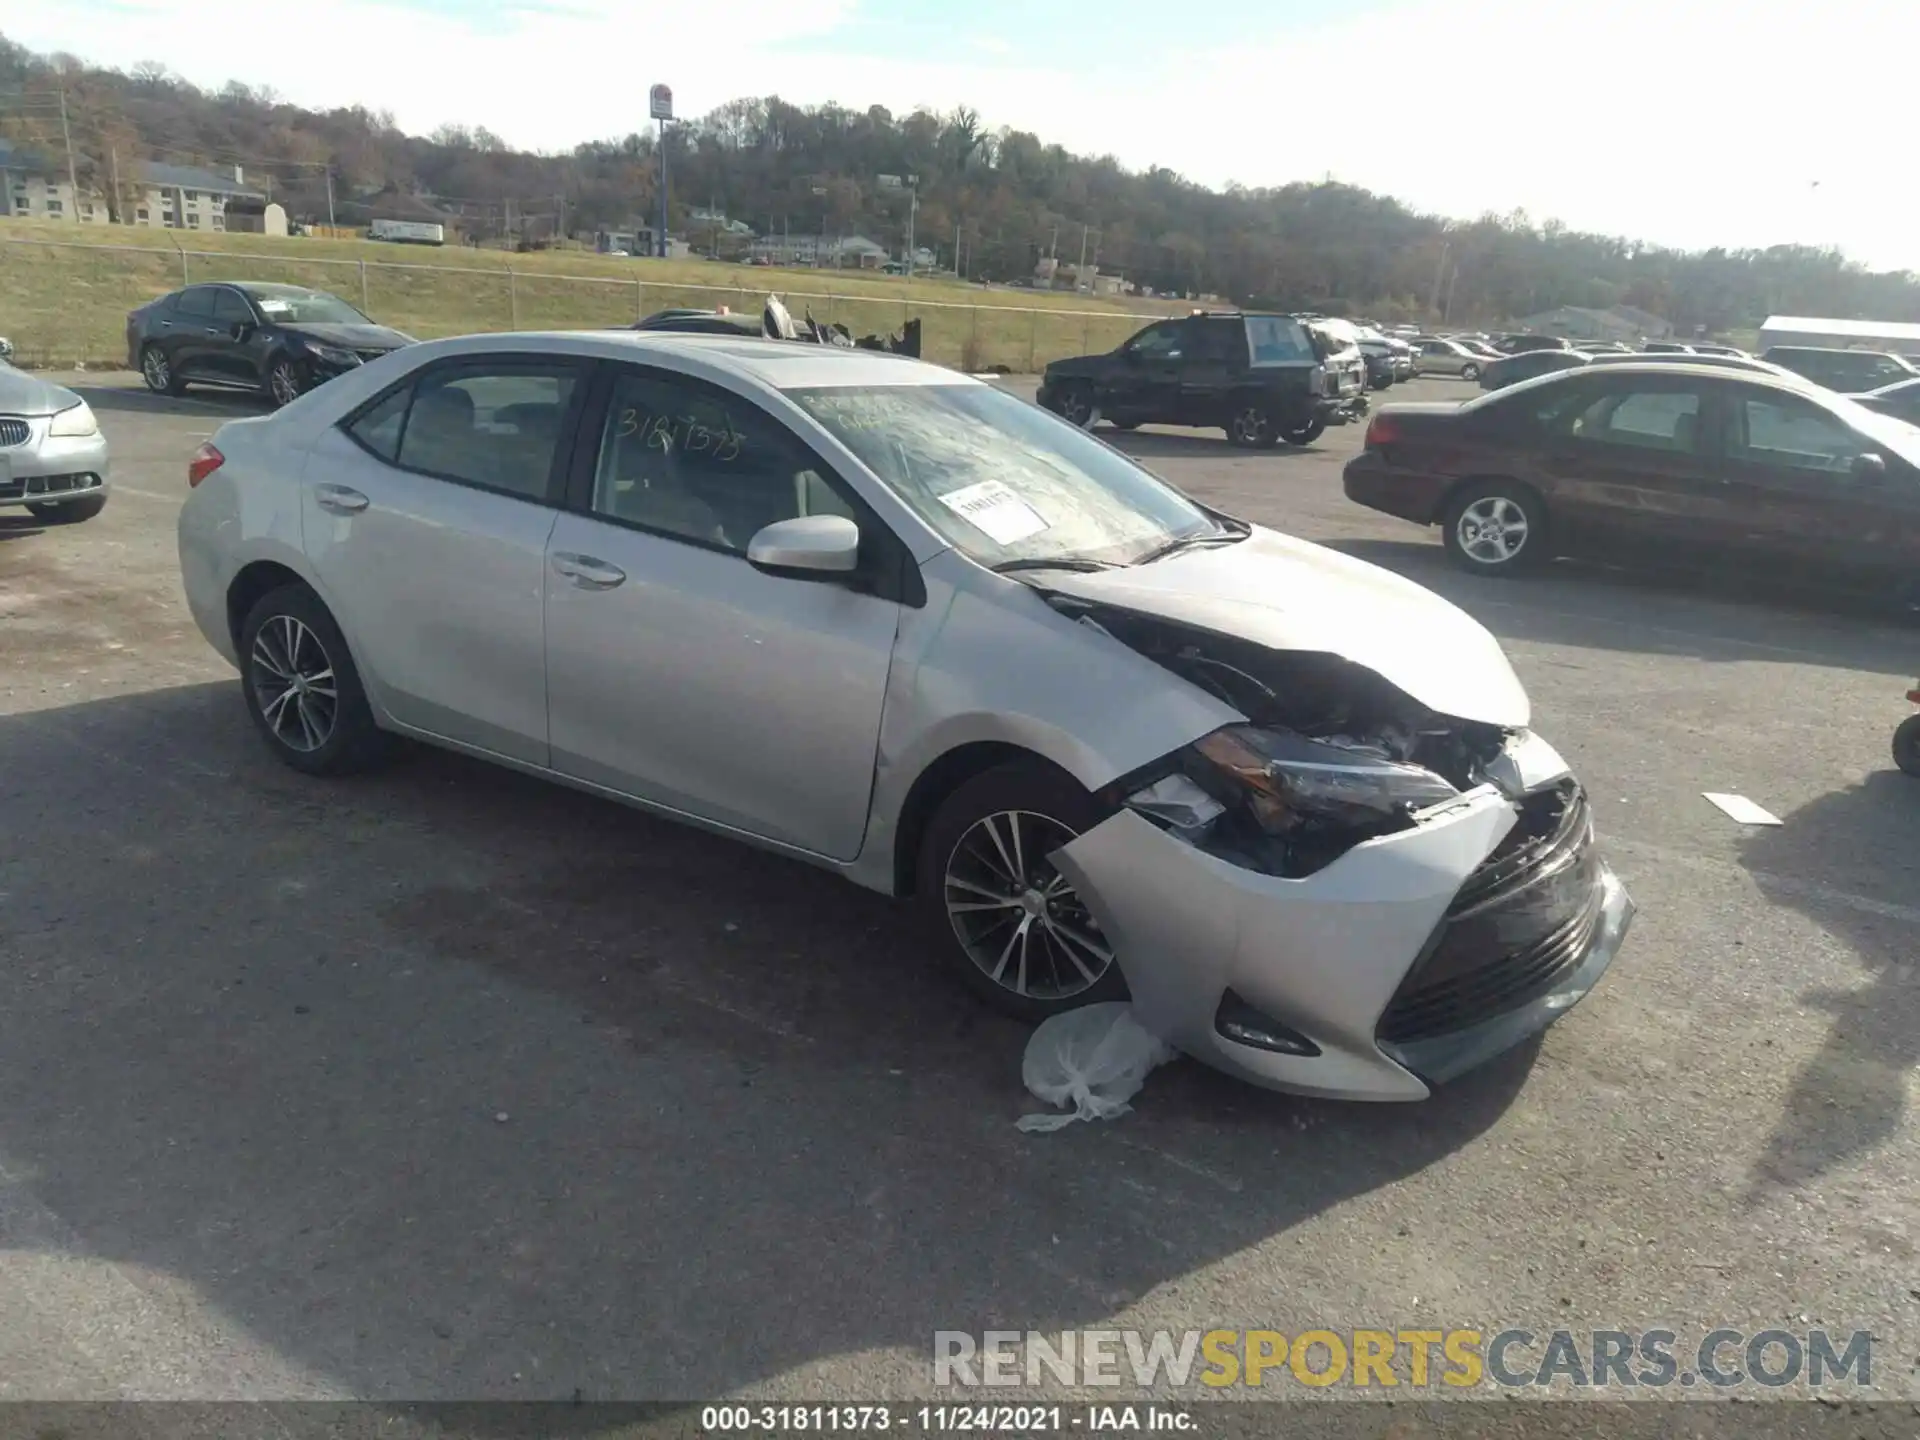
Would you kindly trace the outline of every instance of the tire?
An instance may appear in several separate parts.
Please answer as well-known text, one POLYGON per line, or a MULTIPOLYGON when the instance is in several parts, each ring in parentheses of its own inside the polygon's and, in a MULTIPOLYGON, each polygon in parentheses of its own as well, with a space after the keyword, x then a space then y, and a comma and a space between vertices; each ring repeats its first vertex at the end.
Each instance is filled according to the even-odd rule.
POLYGON ((963 783, 941 804, 927 828, 918 859, 916 902, 936 952, 962 983, 992 1007, 1014 1018, 1034 1022, 1095 1002, 1128 998, 1124 978, 1089 912, 1043 856, 1107 818, 1098 803, 1067 775, 1035 759, 999 765, 963 783), (1017 820, 1018 848, 1009 826, 1017 820), (954 906, 981 906, 978 910, 950 910, 954 906))
POLYGON ((98 516, 106 506, 106 495, 92 495, 77 500, 31 503, 26 507, 33 516, 51 525, 78 524, 98 516))
POLYGON ((140 352, 140 367, 143 379, 150 391, 154 393, 178 397, 186 389, 185 382, 178 377, 163 350, 158 345, 146 344, 140 352))
POLYGON ((1114 429, 1128 432, 1136 430, 1140 422, 1132 420, 1109 420, 1108 422, 1114 429))
POLYGON ((1383 391, 1391 387, 1395 383, 1391 374, 1374 379, 1371 383, 1374 391, 1383 391))
POLYGON ((1892 754, 1898 768, 1907 775, 1920 777, 1920 713, 1908 718, 1896 729, 1892 744, 1892 754))
POLYGON ((1325 419, 1317 417, 1308 422, 1282 431, 1282 436, 1288 444, 1295 446, 1304 446, 1310 444, 1324 433, 1326 426, 1325 419))
POLYGON ((1549 519, 1543 499, 1529 486, 1516 481, 1496 479, 1470 483, 1455 494, 1444 510, 1443 537, 1448 556, 1462 569, 1479 575, 1510 576, 1532 572, 1551 559, 1549 519))
POLYGON ((1461 379, 1468 381, 1476 381, 1480 378, 1481 370, 1480 365, 1469 363, 1462 366, 1458 373, 1461 379))
POLYGON ((1100 417, 1092 388, 1084 383, 1068 385, 1061 393, 1058 412, 1061 418, 1079 428, 1091 430, 1100 417))
POLYGON ((299 368, 291 358, 281 355, 269 367, 265 383, 265 393, 276 409, 292 402, 307 388, 299 368))
POLYGON ((241 625, 238 650, 246 706, 270 750, 291 767, 309 775, 344 775, 371 768, 388 757, 394 747, 391 738, 378 730, 345 640, 323 602, 308 586, 296 583, 278 588, 256 602, 241 625), (287 697, 280 677, 295 673, 309 683, 287 697), (326 695, 323 676, 332 680, 331 696, 326 695))
POLYGON ((1265 401, 1254 397, 1244 397, 1234 402, 1225 427, 1229 443, 1242 448, 1270 448, 1277 444, 1279 437, 1278 423, 1269 404, 1265 401))

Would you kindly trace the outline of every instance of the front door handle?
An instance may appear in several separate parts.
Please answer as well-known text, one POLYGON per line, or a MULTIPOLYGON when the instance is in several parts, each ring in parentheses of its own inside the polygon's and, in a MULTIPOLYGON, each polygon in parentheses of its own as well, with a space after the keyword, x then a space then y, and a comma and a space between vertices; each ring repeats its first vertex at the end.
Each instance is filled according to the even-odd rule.
POLYGON ((591 590, 609 590, 622 584, 627 577, 623 570, 596 557, 569 552, 554 552, 549 559, 554 572, 572 581, 576 587, 591 590))
POLYGON ((335 514, 344 515, 356 514, 367 509, 369 501, 368 496, 349 487, 332 484, 324 484, 316 487, 316 503, 323 509, 335 514))

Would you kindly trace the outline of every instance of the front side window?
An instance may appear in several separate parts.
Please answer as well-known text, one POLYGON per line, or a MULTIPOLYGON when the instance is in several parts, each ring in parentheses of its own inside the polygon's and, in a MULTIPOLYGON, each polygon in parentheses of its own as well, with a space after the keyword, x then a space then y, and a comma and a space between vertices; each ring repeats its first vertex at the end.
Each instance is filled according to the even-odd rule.
POLYGON ((1144 359, 1165 359, 1178 354, 1182 346, 1184 326, 1181 322, 1162 322, 1141 332, 1128 342, 1127 348, 1129 352, 1144 359))
POLYGON ((1609 391, 1572 414, 1567 433, 1577 441, 1687 454, 1698 454, 1701 395, 1693 390, 1663 390, 1609 391))
POLYGON ((1231 533, 1192 502, 1117 451, 1065 422, 990 385, 930 385, 795 390, 788 396, 852 452, 927 524, 959 550, 986 565, 1029 559, 1128 565, 1174 541, 1231 533))
POLYGON ((461 368, 429 373, 417 382, 400 434, 397 459, 400 466, 527 499, 544 501, 550 496, 555 457, 577 377, 572 368, 529 363, 490 368, 461 368))
POLYGON ((805 515, 832 514, 853 518, 853 511, 824 478, 815 459, 797 439, 749 401, 719 390, 677 379, 637 371, 623 374, 615 385, 602 436, 591 506, 597 515, 744 555, 754 534, 769 524, 805 515))
POLYGON ((184 317, 211 319, 214 312, 214 292, 208 287, 194 287, 180 293, 175 307, 178 314, 184 317))
POLYGON ((222 289, 215 292, 214 301, 214 317, 217 322, 228 324, 250 324, 254 322, 254 315, 246 300, 237 291, 222 289))
POLYGON ((1729 447, 1733 457, 1755 463, 1798 470, 1843 474, 1849 472, 1858 456, 1868 447, 1863 437, 1814 405, 1786 396, 1745 397, 1736 404, 1729 447))

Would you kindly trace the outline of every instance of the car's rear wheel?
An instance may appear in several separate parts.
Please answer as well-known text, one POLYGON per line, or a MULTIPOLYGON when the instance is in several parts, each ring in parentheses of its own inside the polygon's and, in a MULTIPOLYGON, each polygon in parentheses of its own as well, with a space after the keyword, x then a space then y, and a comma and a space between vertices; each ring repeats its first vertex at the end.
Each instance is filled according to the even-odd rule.
POLYGON ((277 407, 285 406, 298 398, 305 388, 303 377, 298 366, 288 357, 282 356, 274 361, 269 369, 266 387, 268 396, 277 407))
POLYGON ((1084 429, 1091 429, 1100 416, 1091 387, 1081 384, 1067 386, 1061 395, 1059 405, 1059 415, 1069 423, 1084 429))
POLYGON ((1267 402, 1256 398, 1244 398, 1235 402, 1226 426, 1229 443, 1246 448, 1269 448, 1278 442, 1279 434, 1277 422, 1267 402))
POLYGON ((962 982, 993 1007, 1017 1018, 1034 1022, 1093 1002, 1127 998, 1125 983, 1105 936, 1071 883, 1055 869, 1050 856, 1106 817, 1095 800, 1065 774, 1039 761, 1015 761, 995 767, 962 784, 944 801, 928 826, 919 857, 916 898, 941 956, 962 982))
POLYGON ((1896 729, 1892 747, 1893 756, 1899 769, 1908 775, 1920 777, 1920 714, 1916 714, 1905 721, 1896 729))
POLYGON ((172 396, 179 396, 186 386, 175 372, 165 352, 158 345, 148 344, 141 350, 140 365, 143 380, 152 392, 172 396))
POLYGON ((98 516, 105 509, 106 495, 93 495, 78 499, 65 501, 31 503, 26 507, 33 516, 54 525, 77 524, 98 516))
POLYGON ((238 648, 247 708, 273 753, 293 768, 313 775, 338 775, 366 769, 385 758, 392 743, 377 727, 345 640, 322 600, 305 584, 291 584, 273 590, 255 603, 241 625, 238 648))
POLYGON ((1505 576, 1526 573, 1551 559, 1546 506, 1533 488, 1512 480, 1490 480, 1472 483, 1456 494, 1446 509, 1443 522, 1445 549, 1460 567, 1474 573, 1505 576))
POLYGON ((1311 443, 1322 435, 1326 427, 1325 419, 1316 417, 1310 421, 1282 431, 1283 438, 1290 444, 1296 446, 1303 446, 1311 443))
POLYGON ((1480 378, 1481 370, 1477 364, 1469 363, 1462 366, 1459 372, 1461 378, 1468 381, 1476 381, 1480 378))

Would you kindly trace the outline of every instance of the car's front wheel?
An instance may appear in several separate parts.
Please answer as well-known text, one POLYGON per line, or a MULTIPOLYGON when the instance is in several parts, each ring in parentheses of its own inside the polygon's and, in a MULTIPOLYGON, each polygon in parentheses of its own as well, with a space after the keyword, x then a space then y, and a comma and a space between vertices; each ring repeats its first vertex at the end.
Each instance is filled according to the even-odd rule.
POLYGON ((300 369, 290 358, 283 356, 274 361, 269 369, 266 387, 268 396, 277 408, 290 403, 302 393, 305 387, 300 369))
POLYGON ((238 649, 246 707, 272 751, 292 768, 314 775, 338 775, 367 768, 384 758, 391 745, 388 737, 378 730, 345 640, 322 600, 305 584, 290 584, 271 591, 256 602, 241 625, 238 649))
POLYGON ((916 897, 939 953, 964 984, 1001 1012, 1033 1022, 1094 1002, 1127 998, 1126 986, 1108 941, 1074 886, 1054 866, 1051 856, 1106 817, 1095 800, 1067 775, 1039 761, 1014 761, 989 770, 960 785, 938 809, 926 831, 919 858, 916 897))
POLYGON ((1510 480, 1492 480, 1473 483, 1457 493, 1447 508, 1443 521, 1445 546, 1451 558, 1463 569, 1479 574, 1514 575, 1533 569, 1550 559, 1547 510, 1540 496, 1529 486, 1510 480))
POLYGON ((1282 432, 1283 437, 1290 445, 1303 446, 1311 443, 1322 435, 1326 427, 1324 418, 1316 417, 1303 424, 1291 427, 1282 432))
POLYGON ((104 509, 107 497, 103 494, 65 501, 31 503, 26 507, 33 516, 50 524, 77 524, 98 516, 104 509))
POLYGON ((1896 729, 1892 748, 1893 756, 1899 769, 1908 775, 1920 777, 1920 714, 1916 714, 1905 721, 1896 729))
POLYGON ((1061 394, 1058 414, 1069 423, 1083 429, 1091 429, 1099 418, 1099 410, 1091 387, 1083 384, 1074 384, 1067 387, 1061 394))
POLYGON ((143 381, 153 393, 178 397, 183 391, 186 385, 175 372, 167 355, 158 345, 148 344, 141 350, 140 365, 143 381))

